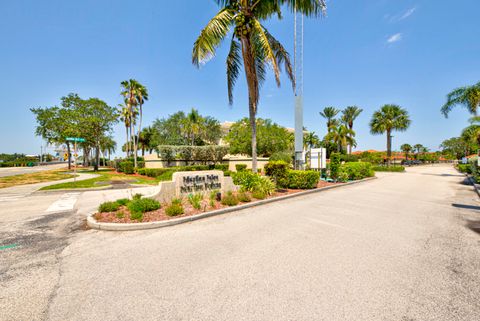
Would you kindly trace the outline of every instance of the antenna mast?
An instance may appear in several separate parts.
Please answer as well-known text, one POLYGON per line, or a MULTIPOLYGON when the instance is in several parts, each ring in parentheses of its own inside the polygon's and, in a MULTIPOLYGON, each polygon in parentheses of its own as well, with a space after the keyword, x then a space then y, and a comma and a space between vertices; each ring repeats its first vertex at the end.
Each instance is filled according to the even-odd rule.
POLYGON ((294 61, 295 83, 296 83, 295 90, 295 169, 303 169, 304 164, 303 153, 303 56, 304 34, 304 17, 302 13, 297 11, 295 1, 294 14, 294 61))

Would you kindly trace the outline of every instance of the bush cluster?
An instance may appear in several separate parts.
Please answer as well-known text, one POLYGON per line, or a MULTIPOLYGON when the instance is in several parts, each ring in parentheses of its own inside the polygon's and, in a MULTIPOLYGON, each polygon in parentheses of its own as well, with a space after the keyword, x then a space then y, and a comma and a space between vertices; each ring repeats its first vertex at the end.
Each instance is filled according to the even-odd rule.
POLYGON ((274 153, 270 156, 269 161, 281 161, 285 162, 289 164, 292 164, 294 157, 293 153, 291 152, 286 151, 282 152, 278 152, 274 153))
POLYGON ((203 195, 199 193, 194 193, 196 194, 189 194, 188 196, 188 200, 192 206, 196 209, 200 209, 201 207, 201 202, 203 199, 203 195))
POLYGON ((98 210, 101 213, 114 212, 118 210, 119 209, 121 205, 117 202, 105 202, 101 204, 100 203, 98 210))
POLYGON ((235 167, 236 171, 242 171, 247 169, 247 165, 245 164, 236 164, 235 167))
POLYGON ((330 162, 329 166, 330 172, 330 177, 333 179, 338 179, 340 164, 341 166, 340 155, 339 153, 332 153, 330 156, 330 162))
POLYGON ((183 214, 184 214, 184 209, 181 200, 177 199, 173 199, 171 204, 165 210, 166 215, 171 217, 173 216, 177 216, 183 214))
POLYGON ((131 213, 143 213, 156 210, 160 208, 161 206, 159 202, 155 200, 148 198, 144 198, 142 199, 135 199, 131 201, 127 204, 127 206, 131 213))
POLYGON ((406 167, 402 166, 394 165, 396 166, 375 166, 371 168, 375 171, 382 172, 404 172, 406 167))
POLYGON ((223 171, 225 176, 229 176, 228 165, 224 164, 218 164, 214 165, 200 165, 182 166, 163 168, 146 168, 138 169, 137 172, 138 174, 150 177, 157 178, 161 180, 171 180, 173 173, 180 171, 192 171, 215 170, 219 170, 223 171))
POLYGON ((278 187, 282 187, 283 188, 288 187, 289 184, 288 179, 288 173, 290 168, 290 164, 284 161, 270 161, 264 166, 265 174, 270 177, 271 177, 278 187))
POLYGON ((229 206, 233 206, 238 205, 239 201, 239 200, 236 195, 233 194, 233 192, 229 191, 222 197, 221 202, 224 205, 229 206))
POLYGON ((224 156, 228 154, 228 146, 209 145, 205 146, 179 146, 163 145, 156 148, 160 158, 166 161, 181 160, 188 162, 192 161, 209 162, 222 162, 224 156))
POLYGON ((269 178, 260 176, 259 174, 254 173, 250 171, 241 171, 239 172, 232 173, 233 182, 237 185, 241 185, 242 191, 248 191, 252 192, 259 191, 264 193, 268 195, 272 194, 275 190, 275 185, 269 178))
POLYGON ((355 180, 359 180, 365 178, 374 176, 375 174, 371 163, 363 162, 350 162, 352 163, 347 163, 340 165, 338 172, 337 179, 340 181, 355 180))
POLYGON ((314 171, 288 170, 288 183, 287 187, 293 189, 312 189, 316 187, 320 179, 320 172, 314 171))
POLYGON ((472 174, 472 169, 470 164, 458 164, 457 167, 460 172, 468 174, 472 174))
POLYGON ((129 174, 134 174, 134 163, 135 162, 127 160, 129 161, 121 161, 117 163, 117 168, 116 166, 117 171, 122 173, 129 174))

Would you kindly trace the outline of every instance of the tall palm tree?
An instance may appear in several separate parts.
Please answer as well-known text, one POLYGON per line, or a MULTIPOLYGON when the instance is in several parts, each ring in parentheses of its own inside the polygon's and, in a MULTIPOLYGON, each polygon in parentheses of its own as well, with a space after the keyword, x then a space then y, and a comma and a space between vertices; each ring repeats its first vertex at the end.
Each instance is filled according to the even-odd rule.
POLYGON ((391 145, 392 131, 406 131, 411 123, 408 112, 404 109, 397 105, 389 104, 380 107, 382 108, 374 113, 370 122, 370 130, 373 135, 382 134, 387 133, 387 152, 388 162, 390 162, 391 154, 391 145))
POLYGON ((455 89, 447 95, 447 102, 442 106, 441 111, 445 117, 448 117, 448 113, 452 110, 454 106, 459 105, 466 107, 471 114, 475 116, 477 115, 478 108, 480 107, 480 81, 476 85, 470 86, 462 87, 455 89))
POLYGON ((203 119, 202 117, 196 109, 192 108, 190 112, 186 115, 186 127, 188 130, 188 138, 191 143, 192 146, 196 145, 195 144, 195 140, 198 136, 202 130, 203 119))
POLYGON ((242 64, 244 69, 247 83, 249 103, 249 117, 251 129, 252 165, 252 171, 257 172, 256 116, 260 97, 260 88, 265 80, 268 65, 273 69, 277 85, 280 86, 280 65, 284 64, 288 76, 294 88, 295 82, 289 55, 281 43, 271 35, 261 22, 270 18, 275 15, 281 18, 281 9, 284 4, 291 10, 295 9, 307 16, 321 16, 326 9, 325 0, 255 0, 215 0, 221 9, 202 31, 194 44, 192 56, 192 63, 198 67, 207 62, 215 56, 216 50, 233 28, 233 33, 230 43, 230 49, 227 58, 227 81, 229 104, 233 104, 233 89, 239 75, 242 64))
POLYGON ((354 138, 355 132, 347 127, 345 124, 341 124, 338 126, 332 126, 329 132, 326 137, 326 139, 336 144, 337 146, 337 151, 342 154, 344 147, 349 146, 356 146, 356 142, 354 138))
POLYGON ((105 136, 101 138, 100 143, 100 148, 103 155, 104 160, 103 165, 106 166, 106 156, 108 153, 108 158, 110 159, 111 154, 115 152, 117 145, 112 136, 105 136))
POLYGON ((121 94, 125 99, 125 103, 129 111, 131 116, 130 131, 130 136, 133 142, 134 160, 134 167, 137 167, 137 137, 135 133, 135 129, 136 119, 134 116, 137 112, 138 101, 137 98, 139 96, 140 86, 141 86, 135 79, 129 79, 131 80, 122 81, 121 84, 122 89, 121 94))
POLYGON ((320 115, 327 120, 326 126, 327 124, 327 131, 330 132, 334 127, 338 125, 337 121, 335 118, 340 111, 334 107, 326 107, 322 110, 324 111, 319 112, 320 115))
MULTIPOLYGON (((356 119, 361 113, 364 110, 356 106, 347 106, 342 112, 342 121, 347 125, 349 129, 353 131, 353 124, 356 119)), ((352 147, 350 144, 348 153, 351 154, 352 152, 352 147)))
POLYGON ((402 144, 400 148, 405 154, 405 160, 409 161, 408 160, 408 156, 409 154, 412 150, 412 146, 409 144, 403 144, 403 146, 402 144))
POLYGON ((126 131, 126 151, 127 157, 129 157, 130 151, 130 146, 129 131, 131 128, 131 114, 129 108, 124 104, 120 104, 119 103, 118 108, 120 112, 120 120, 124 123, 126 131))
MULTIPOLYGON (((138 143, 140 139, 140 135, 142 131, 142 121, 143 111, 142 107, 145 102, 149 99, 148 92, 147 88, 143 85, 138 82, 137 81, 136 100, 139 107, 139 121, 137 133, 137 141, 138 143)), ((135 158, 137 157, 137 153, 135 151, 135 158)))

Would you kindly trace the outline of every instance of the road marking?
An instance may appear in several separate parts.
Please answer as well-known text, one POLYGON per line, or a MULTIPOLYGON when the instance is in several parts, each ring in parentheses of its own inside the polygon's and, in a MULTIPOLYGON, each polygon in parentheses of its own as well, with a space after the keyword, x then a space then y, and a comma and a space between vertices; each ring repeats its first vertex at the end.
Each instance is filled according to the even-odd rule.
POLYGON ((52 203, 46 211, 46 213, 58 212, 67 211, 73 210, 73 209, 78 198, 81 193, 67 193, 63 195, 56 202, 52 203))
POLYGON ((0 246, 0 250, 3 250, 13 248, 18 246, 18 244, 10 244, 8 245, 0 246))

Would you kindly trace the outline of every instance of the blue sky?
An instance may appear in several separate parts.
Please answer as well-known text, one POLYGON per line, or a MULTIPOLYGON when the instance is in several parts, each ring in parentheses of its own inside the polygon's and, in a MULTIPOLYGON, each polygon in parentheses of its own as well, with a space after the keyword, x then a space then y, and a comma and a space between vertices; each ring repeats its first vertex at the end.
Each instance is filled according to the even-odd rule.
MULTIPOLYGON (((235 91, 235 105, 228 107, 225 72, 226 45, 222 47, 215 58, 200 70, 191 65, 191 50, 198 33, 218 9, 213 0, 170 1, 144 0, 133 1, 119 0, 46 1, 17 0, 1 2, 0 35, 2 42, 0 53, 1 133, 0 152, 39 153, 42 140, 34 135, 35 121, 28 108, 51 106, 59 103, 59 98, 73 91, 83 97, 99 97, 114 106, 122 101, 119 83, 133 77, 149 87, 150 100, 144 107, 146 124, 180 110, 199 109, 201 113, 232 121, 247 116, 247 100, 245 82, 242 75, 235 91)), ((327 106, 343 107, 355 104, 365 109, 355 124, 359 149, 385 149, 385 136, 371 136, 367 124, 374 110, 387 103, 399 104, 410 111, 412 125, 407 132, 394 134, 394 149, 403 143, 421 143, 435 150, 443 139, 458 135, 470 116, 461 108, 455 109, 447 120, 439 112, 447 93, 454 88, 480 81, 480 48, 478 18, 480 4, 478 0, 449 1, 445 0, 330 0, 327 18, 306 21, 304 71, 305 126, 321 135, 327 131, 318 111, 327 106)), ((284 76, 282 86, 279 90, 270 77, 263 87, 258 117, 267 117, 282 125, 293 127, 293 93, 284 76)), ((283 20, 271 20, 265 24, 293 55, 293 18, 286 13, 283 20)), ((120 146, 124 139, 123 128, 120 124, 116 129, 115 137, 120 146)))

